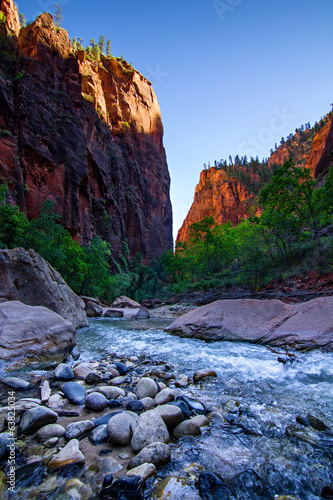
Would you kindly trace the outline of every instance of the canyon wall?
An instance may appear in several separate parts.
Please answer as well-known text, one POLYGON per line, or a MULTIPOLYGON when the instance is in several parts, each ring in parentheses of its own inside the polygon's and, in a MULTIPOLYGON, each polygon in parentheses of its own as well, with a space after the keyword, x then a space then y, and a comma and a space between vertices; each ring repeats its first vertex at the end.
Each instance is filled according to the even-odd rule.
POLYGON ((170 199, 170 180, 163 143, 163 128, 159 105, 150 82, 123 59, 102 56, 100 61, 86 60, 84 50, 74 52, 66 30, 54 26, 52 15, 44 13, 32 24, 19 30, 15 24, 18 15, 11 0, 1 0, 1 9, 6 15, 6 22, 0 24, 0 180, 9 183, 9 201, 18 205, 30 219, 38 215, 40 206, 47 198, 55 202, 55 210, 61 217, 62 222, 74 238, 87 245, 96 233, 110 243, 115 259, 128 250, 130 258, 140 252, 147 263, 172 247, 172 211, 170 199))
POLYGON ((199 182, 195 189, 194 201, 178 233, 177 241, 189 241, 189 231, 190 225, 196 222, 200 222, 203 218, 212 216, 217 223, 221 224, 230 220, 233 225, 238 225, 242 218, 246 219, 249 215, 249 207, 247 203, 251 196, 246 188, 235 178, 228 178, 225 171, 213 167, 201 172, 199 182))
MULTIPOLYGON (((225 170, 213 167, 201 172, 199 184, 195 188, 194 201, 178 233, 177 241, 189 242, 189 228, 192 223, 199 222, 205 217, 212 216, 220 224, 230 221, 235 226, 243 219, 247 219, 253 211, 255 199, 239 179, 227 176, 225 170)), ((282 165, 292 155, 296 165, 309 168, 315 178, 326 173, 333 162, 333 118, 331 114, 326 117, 326 124, 316 133, 307 129, 302 133, 296 132, 290 141, 284 143, 270 156, 268 164, 272 169, 274 165, 282 165)), ((256 208, 256 213, 260 215, 260 210, 256 208)))

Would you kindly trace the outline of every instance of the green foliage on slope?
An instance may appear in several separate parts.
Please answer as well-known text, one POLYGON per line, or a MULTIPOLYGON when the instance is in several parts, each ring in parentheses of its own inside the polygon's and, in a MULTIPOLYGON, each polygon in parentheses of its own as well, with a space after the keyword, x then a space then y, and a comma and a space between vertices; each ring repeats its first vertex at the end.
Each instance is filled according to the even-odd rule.
POLYGON ((89 246, 84 246, 72 239, 70 233, 60 225, 60 218, 55 212, 55 204, 48 199, 40 208, 40 213, 37 219, 28 221, 23 213, 15 206, 10 206, 6 201, 7 185, 1 185, 0 190, 0 248, 13 248, 19 246, 27 249, 32 248, 50 263, 63 277, 68 284, 76 293, 100 297, 107 301, 112 301, 119 295, 128 294, 137 300, 141 300, 150 296, 158 294, 163 287, 162 280, 158 277, 159 263, 153 263, 149 266, 143 265, 139 255, 129 264, 124 256, 121 264, 112 262, 110 245, 98 236, 94 237, 89 246), (111 275, 111 263, 117 267, 117 275, 111 275))
POLYGON ((274 171, 271 181, 261 193, 260 204, 264 210, 260 218, 255 216, 235 227, 228 223, 218 225, 211 216, 198 223, 192 224, 190 230, 190 242, 177 244, 175 255, 170 252, 163 256, 165 271, 169 278, 170 288, 174 293, 181 293, 190 289, 205 289, 233 285, 258 287, 279 277, 285 277, 299 271, 312 269, 333 270, 332 224, 333 206, 333 172, 332 168, 321 188, 318 181, 311 178, 310 170, 297 167, 290 161, 274 171))
POLYGON ((60 217, 54 213, 54 204, 48 200, 44 203, 36 220, 28 221, 18 209, 6 203, 7 186, 0 186, 0 248, 10 248, 17 246, 36 249, 60 273, 76 293, 97 296, 109 302, 119 295, 125 294, 139 301, 147 298, 164 297, 171 293, 183 293, 188 291, 238 286, 256 289, 271 281, 309 270, 332 271, 333 267, 332 221, 333 215, 333 167, 327 176, 325 182, 314 180, 308 169, 297 167, 290 160, 274 171, 271 181, 260 193, 259 202, 263 210, 261 217, 254 216, 234 227, 229 223, 218 225, 211 216, 190 226, 190 239, 188 243, 178 243, 175 252, 169 251, 148 266, 143 264, 139 254, 130 262, 126 241, 123 245, 123 258, 117 263, 113 261, 110 246, 98 237, 94 238, 87 248, 72 239, 69 232, 60 225, 60 217), (116 273, 111 274, 111 268, 116 269, 116 273))

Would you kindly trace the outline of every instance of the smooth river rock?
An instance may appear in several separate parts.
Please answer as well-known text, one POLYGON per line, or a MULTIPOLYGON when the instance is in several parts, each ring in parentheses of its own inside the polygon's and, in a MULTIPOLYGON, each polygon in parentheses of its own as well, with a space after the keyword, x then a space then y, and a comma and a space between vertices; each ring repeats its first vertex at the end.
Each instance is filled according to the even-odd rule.
POLYGON ((65 383, 62 389, 65 395, 71 403, 79 405, 84 404, 84 402, 86 395, 86 390, 79 383, 75 382, 69 382, 65 383))
POLYGON ((154 400, 154 404, 157 406, 166 404, 174 400, 175 398, 175 396, 174 391, 168 388, 164 389, 155 396, 154 400))
POLYGON ((151 477, 156 475, 157 471, 155 466, 151 463, 143 463, 142 465, 138 466, 127 472, 127 476, 138 476, 145 480, 149 479, 151 477))
POLYGON ((0 377, 0 382, 14 389, 19 390, 24 390, 28 388, 30 384, 26 380, 16 377, 0 377))
POLYGON ((59 438, 65 435, 65 429, 62 425, 58 424, 49 424, 39 429, 36 435, 37 440, 41 442, 44 441, 48 440, 55 437, 59 438))
POLYGON ((94 385, 102 382, 103 380, 103 378, 101 374, 96 372, 90 372, 84 379, 86 384, 90 385, 94 385))
POLYGON ((56 368, 54 372, 54 377, 59 380, 73 380, 74 378, 74 374, 70 366, 64 363, 60 363, 56 368))
POLYGON ((92 364, 90 363, 79 363, 74 369, 74 374, 76 379, 82 380, 86 380, 85 379, 89 373, 94 372, 94 369, 92 364))
POLYGON ((170 440, 169 432, 163 420, 153 409, 144 413, 139 417, 137 426, 135 430, 131 441, 131 445, 134 451, 139 451, 146 446, 155 442, 159 442, 168 443, 170 440))
POLYGON ((127 445, 131 443, 131 439, 137 425, 137 416, 131 412, 123 412, 116 415, 110 419, 107 425, 108 434, 110 439, 115 443, 123 445, 127 445))
POLYGON ((116 362, 116 361, 113 363, 116 369, 121 376, 125 375, 130 371, 128 367, 123 363, 121 362, 116 362))
POLYGON ((154 411, 160 415, 169 430, 173 428, 181 421, 182 417, 182 410, 177 406, 169 404, 168 404, 156 407, 154 411))
POLYGON ((204 427, 210 425, 210 420, 206 417, 203 415, 198 415, 192 418, 191 417, 191 422, 199 425, 199 427, 204 427))
POLYGON ((146 377, 142 377, 138 382, 136 388, 136 395, 139 400, 144 398, 146 397, 150 397, 154 399, 158 391, 158 387, 155 381, 150 378, 146 377))
POLYGON ((96 388, 96 392, 99 392, 109 399, 116 399, 119 397, 121 397, 125 396, 125 391, 122 389, 118 387, 112 386, 98 386, 100 387, 96 388))
POLYGON ((66 446, 58 453, 52 457, 47 466, 51 469, 57 469, 69 465, 85 465, 85 458, 79 448, 79 442, 77 439, 73 439, 68 442, 66 446))
POLYGON ((143 448, 132 460, 129 465, 130 468, 135 468, 145 463, 151 463, 158 467, 165 465, 170 462, 171 456, 171 452, 170 448, 167 444, 159 442, 155 442, 143 448))
POLYGON ((196 382, 208 377, 217 377, 217 375, 215 371, 211 369, 204 369, 202 370, 197 370, 194 375, 193 377, 193 381, 196 382))
POLYGON ((39 406, 34 408, 27 410, 23 415, 21 419, 19 428, 21 433, 28 433, 43 426, 47 424, 51 424, 57 421, 58 417, 57 413, 46 407, 42 406, 39 406))
POLYGON ((272 299, 267 300, 243 299, 219 300, 196 309, 176 319, 167 329, 169 333, 186 337, 191 337, 206 340, 216 340, 243 341, 279 347, 288 346, 303 351, 307 351, 317 348, 327 351, 333 351, 333 296, 317 298, 304 303, 292 304, 286 304, 280 300, 272 299))
POLYGON ((98 392, 95 392, 88 394, 85 399, 85 404, 86 408, 87 408, 94 411, 100 411, 104 410, 107 404, 107 400, 105 396, 102 394, 98 392))
POLYGON ((192 420, 186 420, 177 425, 173 431, 173 433, 174 437, 178 438, 178 439, 185 436, 196 436, 201 434, 201 431, 199 423, 190 419, 192 420))
POLYGON ((142 403, 145 410, 149 410, 154 408, 155 407, 154 400, 152 398, 148 397, 143 397, 145 398, 140 399, 141 403, 142 403))
POLYGON ((83 421, 73 422, 68 425, 65 430, 65 436, 66 440, 70 441, 72 439, 77 439, 82 436, 93 430, 95 427, 94 423, 90 420, 85 420, 83 421))

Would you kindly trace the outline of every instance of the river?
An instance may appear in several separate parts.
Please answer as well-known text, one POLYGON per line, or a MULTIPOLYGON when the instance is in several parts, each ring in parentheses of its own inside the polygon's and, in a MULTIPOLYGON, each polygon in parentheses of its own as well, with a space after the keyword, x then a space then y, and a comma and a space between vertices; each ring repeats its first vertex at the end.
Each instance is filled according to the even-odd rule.
POLYGON ((310 426, 296 425, 296 416, 306 417, 309 413, 333 428, 333 354, 316 351, 305 354, 297 354, 296 362, 283 364, 278 361, 278 355, 265 347, 246 343, 208 342, 171 336, 163 330, 171 320, 153 319, 145 321, 98 319, 90 321, 90 327, 79 330, 78 341, 83 360, 101 359, 107 352, 119 355, 142 355, 173 365, 174 373, 192 375, 199 368, 212 368, 217 372, 218 378, 204 381, 200 386, 191 386, 186 390, 187 394, 200 400, 210 409, 220 411, 228 421, 218 420, 204 430, 201 437, 185 439, 173 447, 173 461, 166 472, 181 477, 186 466, 195 462, 208 471, 218 473, 231 484, 237 497, 250 500, 261 499, 272 500, 276 494, 295 495, 302 500, 319 499, 322 487, 332 481, 333 434, 328 430, 315 430, 310 426))

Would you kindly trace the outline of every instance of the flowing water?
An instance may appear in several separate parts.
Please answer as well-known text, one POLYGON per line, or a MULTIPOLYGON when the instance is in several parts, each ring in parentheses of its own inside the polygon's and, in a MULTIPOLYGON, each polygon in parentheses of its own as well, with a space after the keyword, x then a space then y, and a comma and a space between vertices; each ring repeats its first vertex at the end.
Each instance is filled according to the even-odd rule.
MULTIPOLYGON (((319 500, 323 487, 333 482, 332 460, 333 456, 333 353, 312 352, 298 355, 296 362, 283 364, 277 360, 279 355, 264 347, 245 343, 209 342, 172 336, 163 330, 171 321, 167 319, 131 320, 103 319, 90 320, 90 326, 78 331, 78 344, 81 352, 80 361, 102 360, 108 354, 127 357, 134 355, 152 360, 147 365, 139 363, 132 373, 134 377, 139 377, 156 367, 160 370, 170 370, 178 379, 183 373, 192 376, 197 369, 212 368, 217 372, 217 378, 210 378, 181 390, 181 393, 201 401, 215 416, 199 437, 188 437, 171 443, 172 459, 171 464, 157 472, 160 479, 172 477, 167 487, 172 491, 171 500, 198 500, 199 496, 196 479, 202 470, 215 473, 222 477, 232 494, 205 498, 236 500, 273 500, 276 495, 293 495, 300 500, 319 500), (310 420, 313 425, 301 425, 295 421, 297 416, 310 420), (310 414, 320 420, 312 421, 310 414), (319 430, 325 422, 327 429, 319 430)), ((15 499, 62 500, 72 498, 62 491, 67 478, 49 474, 45 482, 45 468, 38 460, 22 469, 25 476, 18 478, 21 488, 15 499)), ((52 376, 51 372, 33 367, 17 374, 36 382, 31 396, 37 397, 40 376, 52 376)), ((146 500, 155 500, 162 497, 152 495, 153 480, 149 480, 146 500)), ((98 481, 87 472, 83 474, 83 483, 98 481)))
POLYGON ((323 486, 333 481, 332 461, 333 457, 333 435, 330 431, 333 427, 333 354, 316 351, 305 354, 297 354, 297 362, 284 364, 278 361, 278 355, 265 347, 245 343, 213 342, 181 338, 167 334, 163 329, 168 324, 168 320, 127 321, 99 319, 91 321, 90 326, 79 331, 78 342, 84 360, 99 359, 107 353, 130 356, 143 354, 154 360, 161 360, 174 366, 174 373, 192 375, 196 369, 211 368, 217 372, 218 378, 204 381, 200 386, 191 386, 184 392, 200 400, 209 408, 223 413, 227 420, 217 420, 210 426, 203 429, 202 437, 185 439, 173 446, 173 460, 167 473, 181 476, 188 465, 194 462, 202 466, 208 471, 217 473, 229 482, 237 498, 252 499, 272 499, 279 494, 293 494, 302 500, 310 500, 319 498, 323 486), (296 417, 300 415, 306 417, 309 413, 326 423, 329 429, 319 431, 307 426, 296 424, 296 417))

